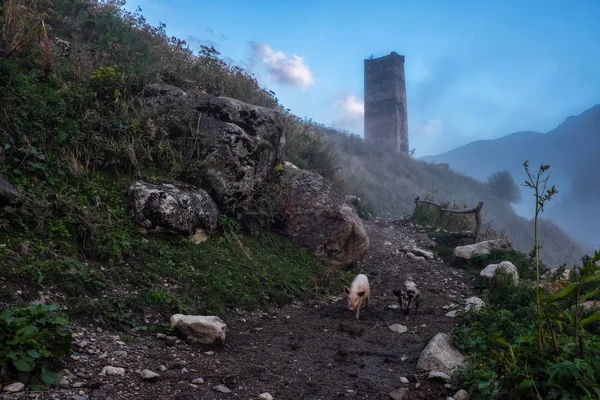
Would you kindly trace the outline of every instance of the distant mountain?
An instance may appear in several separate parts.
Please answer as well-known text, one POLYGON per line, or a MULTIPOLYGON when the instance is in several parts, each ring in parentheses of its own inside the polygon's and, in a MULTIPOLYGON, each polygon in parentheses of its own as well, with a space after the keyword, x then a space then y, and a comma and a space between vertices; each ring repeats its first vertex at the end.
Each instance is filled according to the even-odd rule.
MULTIPOLYGON (((446 163, 455 171, 483 181, 492 173, 501 170, 508 170, 513 176, 517 184, 521 184, 527 179, 522 163, 529 159, 530 169, 535 173, 541 163, 551 164, 549 185, 555 185, 559 194, 548 203, 543 216, 555 222, 584 245, 600 248, 600 105, 596 105, 577 116, 570 116, 555 129, 546 133, 524 131, 515 133, 493 140, 479 140, 439 155, 422 157, 420 160, 437 163, 446 163)), ((523 203, 513 205, 517 213, 529 217, 533 215, 534 205, 531 190, 523 187, 523 203)))

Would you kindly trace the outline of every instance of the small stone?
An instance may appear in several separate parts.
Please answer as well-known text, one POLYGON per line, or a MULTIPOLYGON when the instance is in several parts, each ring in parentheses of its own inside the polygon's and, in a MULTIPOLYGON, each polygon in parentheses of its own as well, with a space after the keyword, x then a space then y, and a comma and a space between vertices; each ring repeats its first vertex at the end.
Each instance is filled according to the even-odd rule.
POLYGON ((192 383, 188 383, 188 387, 192 388, 193 389, 199 389, 199 386, 195 384, 192 383))
POLYGON ((420 387, 421 384, 419 383, 415 383, 415 389, 420 387))
POLYGON ((21 382, 15 382, 5 386, 3 390, 4 392, 15 393, 23 391, 25 388, 25 384, 24 384, 21 382))
POLYGON ((162 372, 167 370, 167 367, 163 365, 160 365, 159 368, 160 371, 162 372))
POLYGON ((458 312, 458 310, 452 310, 445 314, 445 316, 452 318, 455 318, 458 312))
POLYGON ((397 333, 404 333, 408 331, 408 329, 406 326, 399 324, 394 324, 390 326, 388 328, 397 333))
POLYGON ((469 400, 469 396, 468 392, 463 389, 461 389, 454 394, 453 399, 456 400, 469 400))
POLYGON ((274 399, 272 395, 270 393, 266 392, 259 395, 258 398, 262 400, 272 400, 274 399))
POLYGON ((69 388, 71 386, 71 382, 72 378, 74 378, 71 374, 64 376, 59 380, 58 386, 65 388, 69 388))
POLYGON ((72 395, 70 398, 70 400, 88 400, 88 397, 81 395, 72 395))
POLYGON ((84 382, 78 381, 80 382, 77 382, 73 383, 72 387, 75 388, 80 388, 84 386, 84 382))
POLYGON ((102 328, 98 327, 96 329, 97 334, 98 333, 102 333, 103 332, 102 328))
POLYGON ((394 309, 398 309, 399 307, 399 305, 397 304, 392 304, 387 306, 389 307, 387 308, 394 309))
POLYGON ((127 357, 128 353, 125 351, 121 350, 119 351, 115 351, 114 354, 115 356, 120 357, 127 357))
POLYGON ((214 355, 215 352, 213 351, 207 351, 205 352, 204 353, 204 354, 210 356, 214 355))
POLYGON ((409 390, 408 388, 402 388, 395 390, 388 394, 394 400, 399 400, 404 399, 407 394, 408 394, 409 390))
POLYGON ((199 385, 204 384, 204 379, 200 377, 198 378, 196 378, 192 380, 192 383, 195 384, 199 385))
POLYGON ((400 360, 403 362, 407 360, 407 357, 406 356, 402 356, 400 360))
POLYGON ((167 335, 163 333, 157 333, 156 336, 157 339, 166 339, 167 335))
POLYGON ((452 378, 447 374, 443 372, 439 371, 432 371, 428 374, 428 378, 431 379, 440 379, 447 383, 451 381, 452 378))
POLYGON ((150 382, 155 382, 159 380, 160 376, 159 374, 147 369, 145 369, 140 372, 140 374, 141 378, 150 382))
POLYGON ((178 339, 176 336, 167 336, 166 339, 166 344, 169 346, 174 346, 176 343, 178 339))
POLYGON ((400 382, 406 384, 408 384, 410 381, 405 377, 400 377, 400 382))
POLYGON ((111 366, 105 366, 100 374, 100 375, 104 375, 121 376, 125 374, 125 372, 124 368, 111 366))
POLYGON ((214 390, 223 393, 229 393, 232 391, 227 386, 223 385, 218 385, 213 387, 214 390))

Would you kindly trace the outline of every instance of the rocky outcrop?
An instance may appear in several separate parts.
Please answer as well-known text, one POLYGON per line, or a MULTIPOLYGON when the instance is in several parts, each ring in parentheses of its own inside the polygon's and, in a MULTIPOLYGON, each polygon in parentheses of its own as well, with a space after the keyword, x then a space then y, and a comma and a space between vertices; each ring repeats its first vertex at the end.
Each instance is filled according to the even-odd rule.
POLYGON ((0 173, 0 204, 5 204, 12 203, 20 196, 18 192, 9 182, 5 180, 0 173))
POLYGON ((171 232, 191 236, 191 235, 210 234, 217 226, 219 213, 216 205, 211 198, 203 189, 182 188, 169 184, 156 185, 139 181, 131 186, 128 191, 129 199, 128 210, 137 224, 148 230, 171 232))
POLYGON ((440 371, 452 376, 455 367, 462 365, 465 363, 466 358, 452 343, 450 336, 445 333, 438 333, 431 339, 422 352, 417 363, 417 370, 432 371, 440 371))
POLYGON ((187 155, 189 164, 201 164, 203 168, 201 185, 197 182, 189 182, 200 186, 208 191, 221 209, 245 209, 250 203, 255 192, 267 179, 277 164, 281 162, 281 155, 284 143, 283 127, 283 114, 277 110, 248 104, 235 99, 224 97, 215 97, 199 91, 186 92, 173 86, 158 84, 152 84, 145 88, 144 104, 152 107, 156 116, 150 125, 154 132, 148 132, 150 136, 164 135, 171 139, 177 139, 187 155))
POLYGON ((289 238, 297 245, 308 249, 318 258, 334 266, 341 267, 351 264, 361 259, 368 250, 370 243, 365 229, 354 208, 346 202, 343 194, 336 190, 330 182, 316 173, 287 167, 282 174, 279 181, 283 195, 285 217, 282 230, 283 235, 289 238))
POLYGON ((171 328, 176 329, 185 336, 187 341, 191 343, 214 344, 221 344, 225 341, 227 325, 217 316, 197 316, 191 315, 175 314, 170 319, 171 328))
POLYGON ((516 267, 512 262, 508 261, 503 261, 497 264, 490 264, 480 272, 480 276, 490 279, 494 278, 499 272, 497 271, 503 270, 508 275, 512 278, 514 285, 518 285, 519 280, 519 276, 518 271, 516 267))
POLYGON ((454 256, 463 259, 468 260, 474 255, 478 254, 480 255, 485 254, 489 254, 492 249, 503 249, 508 250, 513 249, 511 245, 507 240, 503 239, 495 239, 497 240, 492 240, 480 242, 471 245, 459 246, 454 249, 454 256))

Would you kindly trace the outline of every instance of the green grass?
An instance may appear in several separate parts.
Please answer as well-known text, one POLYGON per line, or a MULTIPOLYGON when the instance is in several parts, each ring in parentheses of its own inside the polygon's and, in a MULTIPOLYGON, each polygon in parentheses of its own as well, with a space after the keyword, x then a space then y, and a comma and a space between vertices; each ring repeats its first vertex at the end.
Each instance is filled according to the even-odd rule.
POLYGON ((256 237, 243 234, 234 220, 223 217, 220 232, 202 244, 196 246, 183 237, 165 234, 142 235, 126 214, 126 201, 123 192, 129 182, 129 178, 97 173, 92 180, 64 179, 58 187, 41 181, 36 185, 18 185, 25 199, 20 206, 0 213, 0 254, 5 260, 0 265, 0 275, 7 284, 0 289, 0 299, 10 301, 17 286, 25 289, 22 300, 36 299, 37 291, 65 294, 69 307, 68 313, 71 317, 95 320, 106 325, 121 327, 143 324, 144 316, 149 314, 165 321, 175 312, 227 315, 228 311, 237 308, 249 310, 268 305, 280 305, 293 300, 322 295, 332 290, 341 291, 346 273, 325 266, 308 252, 295 246, 288 240, 273 233, 263 232, 256 237))

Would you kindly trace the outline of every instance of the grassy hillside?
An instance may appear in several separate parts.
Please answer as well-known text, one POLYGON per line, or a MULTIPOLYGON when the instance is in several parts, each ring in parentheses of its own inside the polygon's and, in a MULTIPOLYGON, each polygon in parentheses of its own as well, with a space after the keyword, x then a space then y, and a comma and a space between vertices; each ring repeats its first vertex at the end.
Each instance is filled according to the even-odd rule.
POLYGON ((331 176, 335 167, 322 140, 308 137, 301 121, 284 111, 273 93, 260 87, 251 75, 222 61, 215 49, 203 47, 197 55, 182 40, 167 37, 164 26, 151 27, 140 14, 124 11, 121 1, 82 1, 78 0, 32 1, 3 0, 0 5, 2 39, 0 49, 0 173, 22 193, 20 203, 0 209, 0 302, 26 302, 42 298, 68 306, 70 314, 120 326, 162 321, 172 312, 223 314, 234 308, 254 308, 341 289, 344 273, 327 269, 307 252, 297 249, 286 240, 268 232, 253 238, 242 233, 236 221, 223 215, 219 234, 198 247, 179 237, 156 235, 142 236, 127 214, 123 190, 138 178, 151 182, 188 182, 192 165, 197 161, 184 150, 187 137, 156 139, 149 135, 149 118, 135 104, 146 84, 159 82, 239 99, 246 102, 280 109, 284 113, 287 139, 286 158, 299 161, 306 168, 331 176))
MULTIPOLYGON (((533 247, 533 221, 515 215, 509 202, 499 197, 488 185, 465 175, 461 175, 442 166, 417 160, 403 154, 391 154, 364 143, 360 137, 321 126, 316 126, 325 136, 328 142, 336 149, 338 160, 343 167, 339 172, 348 192, 360 197, 381 216, 396 218, 410 214, 414 211, 414 198, 428 196, 440 202, 453 202, 457 205, 469 208, 475 207, 480 200, 484 202, 483 212, 485 229, 490 228, 508 237, 519 250, 529 253, 533 247)), ((566 262, 569 266, 579 263, 580 258, 589 251, 581 246, 551 221, 541 220, 540 239, 542 258, 548 265, 557 266, 566 262)), ((534 204, 529 195, 522 200, 531 202, 532 209, 534 204)))

